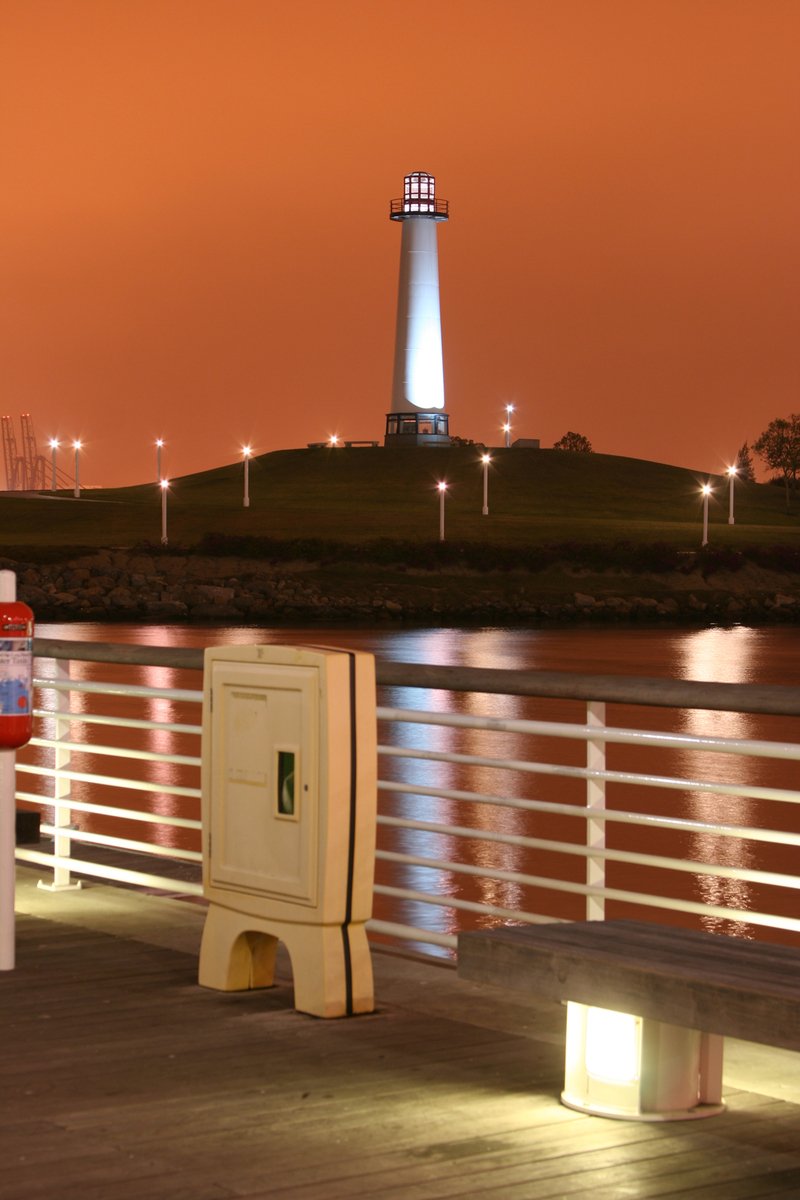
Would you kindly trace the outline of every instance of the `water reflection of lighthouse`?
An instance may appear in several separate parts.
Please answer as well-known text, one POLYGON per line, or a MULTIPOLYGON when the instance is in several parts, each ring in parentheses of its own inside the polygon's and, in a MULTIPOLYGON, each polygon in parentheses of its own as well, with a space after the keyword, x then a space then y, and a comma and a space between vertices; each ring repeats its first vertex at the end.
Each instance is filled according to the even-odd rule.
POLYGON ((403 198, 391 201, 390 218, 402 223, 402 232, 394 368, 391 410, 387 416, 385 443, 386 447, 449 444, 448 416, 445 411, 437 236, 437 224, 448 219, 448 202, 435 197, 435 177, 425 172, 415 172, 405 177, 403 198))

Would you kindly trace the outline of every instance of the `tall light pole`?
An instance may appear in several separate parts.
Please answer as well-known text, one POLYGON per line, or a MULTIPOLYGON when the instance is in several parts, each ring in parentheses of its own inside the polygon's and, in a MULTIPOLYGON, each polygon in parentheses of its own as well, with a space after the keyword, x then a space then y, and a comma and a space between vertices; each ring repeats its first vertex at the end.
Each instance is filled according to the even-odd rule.
POLYGON ((728 524, 735 524, 734 513, 734 483, 737 472, 737 465, 732 465, 726 470, 729 478, 729 509, 728 524))
POLYGON ((74 498, 80 498, 79 462, 79 454, 82 447, 81 440, 77 439, 73 441, 74 457, 74 498))
POLYGON ((60 444, 57 438, 50 438, 49 443, 51 450, 51 491, 55 492, 57 488, 56 453, 60 444))
POLYGON ((166 546, 168 543, 167 520, 167 498, 170 480, 163 478, 159 480, 161 492, 161 544, 166 546))
POLYGON ((505 434, 505 444, 506 448, 510 448, 511 442, 511 415, 514 411, 514 404, 506 404, 506 421, 503 427, 505 434))
POLYGON ((703 533, 701 546, 706 546, 708 543, 708 514, 709 498, 712 489, 709 483, 702 485, 703 505, 703 533))
POLYGON ((439 539, 441 543, 445 540, 445 500, 448 484, 444 481, 439 481, 437 485, 440 500, 439 511, 439 539))
POLYGON ((250 507, 249 484, 249 460, 253 450, 249 444, 242 447, 242 451, 244 466, 244 478, 243 507, 250 507))
POLYGON ((155 442, 156 450, 156 478, 159 483, 162 479, 162 456, 161 452, 165 443, 163 438, 157 438, 155 442))
POLYGON ((491 457, 488 453, 484 453, 481 458, 483 469, 483 498, 482 515, 488 515, 489 511, 488 504, 488 468, 491 461, 491 457))

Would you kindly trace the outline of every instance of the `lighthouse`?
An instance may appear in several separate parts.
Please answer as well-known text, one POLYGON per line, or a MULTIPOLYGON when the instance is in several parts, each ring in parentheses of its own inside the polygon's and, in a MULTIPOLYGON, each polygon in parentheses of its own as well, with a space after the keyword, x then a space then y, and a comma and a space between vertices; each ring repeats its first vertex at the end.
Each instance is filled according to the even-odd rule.
POLYGON ((391 410, 386 417, 385 447, 449 445, 448 415, 445 410, 437 238, 437 224, 448 220, 448 201, 436 198, 434 176, 426 172, 413 172, 405 177, 403 198, 390 201, 390 220, 402 223, 402 232, 391 410))

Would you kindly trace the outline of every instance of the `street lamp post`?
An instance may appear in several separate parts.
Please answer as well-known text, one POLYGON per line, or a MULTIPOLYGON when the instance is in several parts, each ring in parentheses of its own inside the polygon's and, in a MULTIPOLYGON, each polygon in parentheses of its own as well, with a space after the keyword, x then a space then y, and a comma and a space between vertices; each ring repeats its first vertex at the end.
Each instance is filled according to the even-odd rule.
POLYGON ((733 465, 728 468, 727 472, 729 479, 729 509, 728 524, 732 525, 735 523, 734 512, 734 483, 737 472, 737 466, 733 465))
POLYGON ((80 498, 79 460, 79 454, 82 447, 81 440, 77 439, 73 441, 74 457, 74 498, 80 498))
POLYGON ((244 467, 244 480, 243 507, 247 508, 250 506, 249 485, 249 462, 252 451, 251 445, 246 445, 242 447, 244 467))
POLYGON ((709 498, 712 489, 709 483, 702 485, 703 505, 703 532, 701 546, 706 546, 708 543, 708 514, 709 498))
POLYGON ((445 498, 448 486, 445 481, 440 481, 437 485, 440 499, 439 514, 439 539, 441 543, 445 540, 445 498))
POLYGON ((506 404, 506 421, 503 427, 505 435, 505 444, 506 448, 510 448, 511 442, 511 415, 514 410, 514 404, 506 404))
POLYGON ((50 438, 49 443, 51 450, 51 491, 56 492, 57 486, 56 453, 60 444, 57 438, 50 438))
POLYGON ((161 544, 165 546, 168 544, 167 517, 167 498, 169 486, 169 479, 160 478, 161 498, 161 544))
POLYGON ((164 445, 164 439, 160 438, 157 438, 155 443, 156 449, 156 478, 159 483, 162 479, 162 456, 161 452, 164 445))
POLYGON ((483 498, 482 515, 488 515, 489 511, 488 504, 488 467, 491 461, 491 457, 488 453, 484 453, 481 458, 483 469, 483 498))

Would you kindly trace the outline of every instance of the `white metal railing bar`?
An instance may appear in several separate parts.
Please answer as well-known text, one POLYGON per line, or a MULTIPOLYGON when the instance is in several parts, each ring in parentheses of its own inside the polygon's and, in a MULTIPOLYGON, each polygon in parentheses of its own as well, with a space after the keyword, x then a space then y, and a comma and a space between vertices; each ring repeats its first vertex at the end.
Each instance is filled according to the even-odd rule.
POLYGON ((424 930, 420 928, 399 923, 380 920, 371 920, 367 922, 367 927, 370 932, 381 934, 394 938, 402 942, 421 943, 436 945, 454 952, 457 948, 457 934, 443 934, 433 930, 424 930))
MULTIPOLYGON (((379 791, 415 796, 425 796, 456 801, 483 804, 544 814, 561 815, 586 820, 590 815, 609 823, 619 823, 728 837, 800 846, 800 833, 738 825, 724 825, 690 818, 672 817, 613 809, 592 812, 584 805, 565 805, 552 802, 498 796, 387 781, 378 781, 379 791)), ((792 794, 791 798, 800 803, 800 795, 792 794)))
POLYGON ((521 913, 517 910, 489 904, 466 900, 457 897, 394 887, 387 885, 375 885, 376 894, 410 902, 430 904, 438 907, 451 908, 461 911, 531 924, 551 923, 552 918, 530 913, 521 913))
MULTIPOLYGON (((664 897, 612 888, 605 886, 601 893, 607 898, 649 907, 654 907, 771 927, 779 927, 800 933, 800 919, 785 917, 778 918, 773 914, 759 912, 751 909, 739 909, 671 897, 664 897)), ((545 876, 533 876, 494 867, 491 874, 492 879, 576 895, 586 896, 595 890, 587 884, 561 880, 545 876)), ((457 875, 486 876, 486 867, 450 861, 435 863, 436 868, 457 875)), ((431 860, 389 851, 377 851, 376 856, 383 860, 420 867, 430 867, 431 860)))
POLYGON ((124 747, 111 746, 92 743, 85 743, 54 739, 34 737, 28 744, 45 748, 60 748, 74 753, 125 758, 131 760, 156 762, 200 768, 202 762, 202 757, 171 754, 124 747))
POLYGON ((124 777, 105 776, 56 768, 50 768, 38 765, 18 763, 16 771, 35 775, 57 777, 66 780, 140 791, 150 793, 171 795, 199 799, 201 795, 200 789, 180 785, 156 783, 152 783, 146 780, 136 780, 124 777))
MULTIPOLYGON (((43 677, 35 676, 34 686, 45 691, 67 692, 152 699, 167 699, 183 702, 202 703, 203 695, 202 691, 183 689, 169 689, 130 684, 128 685, 109 682, 70 680, 66 681, 53 677, 43 677)), ((72 714, 77 718, 79 714, 72 714)))
MULTIPOLYGON (((137 853, 170 858, 182 861, 201 863, 203 853, 154 843, 72 829, 69 836, 71 841, 112 848, 129 850, 137 853)), ((50 834, 55 834, 59 827, 43 824, 40 831, 50 834)))
POLYGON ((18 846, 16 856, 18 860, 53 869, 54 866, 69 871, 77 871, 85 875, 157 890, 194 896, 203 896, 203 885, 184 880, 178 881, 172 878, 86 860, 77 859, 71 856, 63 858, 18 846))
POLYGON ((687 750, 710 751, 739 755, 752 754, 762 757, 800 761, 800 746, 792 743, 757 741, 700 735, 680 734, 666 731, 659 733, 614 727, 599 729, 589 725, 534 721, 488 717, 464 716, 460 714, 443 714, 426 710, 378 709, 379 719, 446 727, 476 729, 529 734, 541 737, 581 740, 601 740, 607 743, 687 750))
POLYGON ((16 798, 45 808, 56 807, 65 807, 71 810, 121 819, 125 819, 162 826, 201 831, 202 824, 200 820, 172 815, 80 801, 70 797, 59 799, 35 793, 16 791, 16 798))
POLYGON ((176 723, 118 716, 78 712, 59 712, 55 710, 35 707, 32 711, 34 718, 49 719, 68 719, 76 723, 112 726, 122 728, 186 734, 200 736, 202 732, 202 725, 176 723))
MULTIPOLYGON (((429 751, 380 745, 378 749, 380 755, 405 759, 489 767, 521 773, 587 780, 597 779, 609 782, 684 791, 690 790, 707 792, 713 794, 796 803, 800 800, 800 792, 786 789, 718 782, 690 776, 681 778, 672 776, 605 769, 601 770, 563 764, 507 759, 442 751, 429 751)), ((408 791, 415 791, 410 785, 404 785, 408 791)))
MULTIPOLYGON (((800 876, 732 866, 707 864, 692 858, 679 859, 640 851, 634 852, 580 843, 570 843, 515 834, 508 834, 491 830, 476 830, 468 827, 443 825, 439 823, 384 816, 379 817, 379 824, 388 827, 409 829, 468 840, 479 840, 486 843, 513 846, 587 858, 596 857, 606 862, 611 861, 671 870, 688 873, 731 878, 783 887, 800 889, 800 876)), ((440 863, 430 859, 432 869, 440 869, 440 863)))

